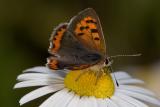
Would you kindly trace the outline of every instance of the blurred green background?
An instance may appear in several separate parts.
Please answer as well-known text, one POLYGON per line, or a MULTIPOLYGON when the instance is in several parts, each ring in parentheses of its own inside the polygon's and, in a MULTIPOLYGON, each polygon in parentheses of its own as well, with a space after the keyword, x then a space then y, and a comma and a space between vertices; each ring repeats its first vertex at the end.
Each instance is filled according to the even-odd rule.
MULTIPOLYGON (((127 57, 119 58, 115 59, 113 64, 114 70, 124 70, 129 72, 133 75, 138 77, 146 81, 149 88, 155 92, 160 95, 159 77, 160 75, 160 0, 0 0, 0 84, 1 82, 0 91, 0 107, 19 107, 18 101, 24 94, 30 91, 30 89, 24 89, 12 90, 13 87, 16 82, 17 75, 21 73, 25 69, 31 67, 40 65, 44 65, 48 56, 47 47, 48 49, 49 44, 48 40, 53 29, 57 25, 62 22, 69 21, 69 19, 75 15, 80 11, 88 7, 94 8, 97 12, 100 18, 105 36, 107 44, 107 48, 109 55, 124 54, 131 54, 142 53, 142 57, 127 57)), ((39 105, 46 97, 44 97, 23 106, 24 107, 35 107, 39 105)))

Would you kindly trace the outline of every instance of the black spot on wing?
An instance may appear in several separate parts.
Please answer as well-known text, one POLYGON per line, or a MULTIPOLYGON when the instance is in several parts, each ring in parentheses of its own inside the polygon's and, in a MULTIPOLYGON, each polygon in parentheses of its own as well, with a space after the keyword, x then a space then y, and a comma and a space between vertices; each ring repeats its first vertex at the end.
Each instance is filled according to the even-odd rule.
POLYGON ((82 25, 80 28, 81 31, 85 29, 84 25, 83 27, 82 25))
POLYGON ((96 29, 91 29, 91 33, 97 33, 99 31, 96 29))
POLYGON ((58 31, 62 31, 61 27, 59 30, 58 28, 58 31))
POLYGON ((96 40, 98 41, 100 39, 97 37, 93 39, 96 40))
POLYGON ((57 33, 56 31, 55 36, 59 34, 57 33))
POLYGON ((79 33, 76 35, 80 36, 84 35, 84 33, 79 33))
POLYGON ((96 22, 92 20, 86 20, 86 23, 95 23, 96 25, 96 22))
POLYGON ((82 31, 85 29, 89 29, 89 26, 81 26, 80 29, 82 31))
POLYGON ((89 29, 89 26, 84 27, 87 29, 89 29))

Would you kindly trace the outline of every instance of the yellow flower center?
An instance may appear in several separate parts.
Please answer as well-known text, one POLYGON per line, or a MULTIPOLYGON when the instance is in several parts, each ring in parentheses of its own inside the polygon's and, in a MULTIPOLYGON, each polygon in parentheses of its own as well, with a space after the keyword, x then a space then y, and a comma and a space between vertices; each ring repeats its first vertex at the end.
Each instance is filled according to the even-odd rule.
POLYGON ((72 91, 81 96, 95 96, 97 98, 105 98, 110 97, 114 94, 115 86, 114 88, 114 83, 110 74, 110 73, 107 72, 103 73, 105 72, 100 72, 100 75, 96 74, 99 73, 88 69, 84 69, 82 72, 82 70, 78 70, 70 71, 66 76, 64 80, 64 83, 66 87, 67 88, 72 91))

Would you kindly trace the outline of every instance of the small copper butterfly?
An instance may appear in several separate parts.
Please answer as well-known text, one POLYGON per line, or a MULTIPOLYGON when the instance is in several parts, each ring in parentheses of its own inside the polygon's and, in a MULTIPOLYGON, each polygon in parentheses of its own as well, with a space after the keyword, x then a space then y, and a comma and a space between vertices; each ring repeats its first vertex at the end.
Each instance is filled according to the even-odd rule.
POLYGON ((104 64, 106 61, 106 46, 104 37, 102 29, 99 18, 95 11, 91 8, 87 8, 79 13, 79 14, 73 17, 69 22, 70 23, 63 23, 56 27, 51 35, 50 42, 50 46, 48 50, 51 55, 47 60, 47 64, 46 64, 49 68, 53 70, 62 69, 69 69, 71 70, 82 69, 98 64, 104 64))

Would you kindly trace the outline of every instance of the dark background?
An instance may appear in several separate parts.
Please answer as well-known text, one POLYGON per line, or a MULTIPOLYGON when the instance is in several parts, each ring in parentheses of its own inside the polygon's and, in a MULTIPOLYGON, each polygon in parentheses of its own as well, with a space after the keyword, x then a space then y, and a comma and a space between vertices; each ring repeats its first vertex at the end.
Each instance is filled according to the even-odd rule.
MULTIPOLYGON (((100 18, 106 40, 107 46, 107 50, 109 55, 125 54, 131 54, 142 53, 142 57, 128 57, 118 58, 114 60, 113 66, 115 70, 124 70, 129 72, 133 75, 138 77, 146 81, 148 85, 148 87, 158 94, 160 95, 159 91, 160 89, 159 83, 160 69, 160 4, 160 0, 0 0, 0 107, 19 107, 18 101, 22 95, 30 91, 30 89, 22 89, 14 90, 12 89, 16 81, 17 75, 21 73, 24 69, 35 66, 42 65, 46 64, 46 57, 48 57, 47 49, 49 45, 48 40, 53 29, 57 25, 62 22, 69 21, 69 19, 75 15, 80 11, 88 7, 94 8, 97 12, 100 18)), ((24 107, 32 107, 37 106, 46 98, 39 99, 28 104, 24 105, 24 107)))

